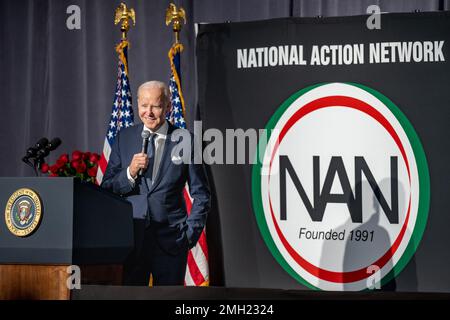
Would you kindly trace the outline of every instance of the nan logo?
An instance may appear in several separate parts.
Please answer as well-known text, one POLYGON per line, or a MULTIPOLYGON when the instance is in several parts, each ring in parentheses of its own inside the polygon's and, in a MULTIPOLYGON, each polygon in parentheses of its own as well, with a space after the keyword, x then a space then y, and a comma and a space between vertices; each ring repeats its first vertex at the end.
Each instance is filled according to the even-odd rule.
POLYGON ((8 200, 5 211, 5 222, 10 232, 19 237, 24 237, 29 235, 37 229, 41 220, 42 212, 42 203, 37 193, 28 188, 23 188, 15 191, 8 200))
POLYGON ((374 278, 382 285, 398 275, 412 257, 422 237, 428 215, 430 196, 430 182, 426 157, 419 139, 413 127, 406 117, 394 103, 377 91, 358 84, 331 83, 312 86, 297 92, 284 102, 271 118, 266 127, 271 134, 267 146, 260 146, 259 162, 253 166, 252 187, 254 209, 260 231, 270 251, 281 266, 300 283, 312 289, 331 290, 362 290, 372 287, 374 278))

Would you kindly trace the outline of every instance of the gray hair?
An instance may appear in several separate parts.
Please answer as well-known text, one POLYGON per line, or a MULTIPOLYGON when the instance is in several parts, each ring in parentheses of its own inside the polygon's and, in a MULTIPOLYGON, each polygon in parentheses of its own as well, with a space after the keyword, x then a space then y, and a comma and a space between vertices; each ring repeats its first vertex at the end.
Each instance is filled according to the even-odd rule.
POLYGON ((168 104, 170 101, 170 92, 168 87, 165 82, 154 80, 150 81, 148 81, 140 85, 137 91, 137 96, 139 100, 139 94, 141 90, 151 88, 157 88, 161 90, 162 92, 162 98, 165 104, 168 104))

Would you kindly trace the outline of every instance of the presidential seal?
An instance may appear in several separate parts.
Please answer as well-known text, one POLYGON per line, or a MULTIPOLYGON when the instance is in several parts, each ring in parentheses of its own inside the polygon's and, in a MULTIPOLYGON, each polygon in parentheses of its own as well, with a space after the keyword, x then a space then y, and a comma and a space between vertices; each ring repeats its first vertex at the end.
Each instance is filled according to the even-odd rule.
POLYGON ((36 230, 41 220, 42 212, 42 206, 41 201, 37 193, 28 188, 22 188, 15 191, 8 200, 5 210, 5 221, 8 228, 11 233, 19 237, 24 237, 29 235, 36 230))

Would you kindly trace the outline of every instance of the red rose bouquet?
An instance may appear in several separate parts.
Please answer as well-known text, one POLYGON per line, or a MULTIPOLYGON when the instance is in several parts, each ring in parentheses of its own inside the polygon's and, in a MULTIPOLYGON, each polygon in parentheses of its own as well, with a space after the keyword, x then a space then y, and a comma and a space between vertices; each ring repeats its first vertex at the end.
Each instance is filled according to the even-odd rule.
POLYGON ((46 163, 42 164, 41 168, 41 172, 49 174, 49 176, 54 177, 79 177, 83 181, 95 183, 95 178, 97 174, 98 162, 100 158, 99 154, 95 153, 87 152, 82 152, 77 150, 72 153, 72 159, 70 159, 68 154, 63 154, 59 157, 54 165, 50 165, 46 163))

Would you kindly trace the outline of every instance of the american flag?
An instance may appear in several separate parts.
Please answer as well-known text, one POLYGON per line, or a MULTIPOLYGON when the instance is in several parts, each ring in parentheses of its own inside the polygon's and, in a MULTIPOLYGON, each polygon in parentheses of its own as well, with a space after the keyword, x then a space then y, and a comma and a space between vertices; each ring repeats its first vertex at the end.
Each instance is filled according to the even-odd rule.
POLYGON ((133 125, 134 119, 132 104, 132 99, 128 74, 127 52, 129 44, 126 40, 122 40, 120 44, 115 48, 119 56, 118 71, 117 82, 116 87, 110 120, 108 126, 101 158, 99 162, 99 167, 97 173, 96 182, 100 185, 108 163, 112 145, 113 145, 116 136, 121 129, 121 128, 125 128, 133 125))
MULTIPOLYGON (((185 112, 185 105, 181 88, 180 58, 180 54, 183 49, 182 44, 175 44, 168 52, 171 69, 171 75, 169 83, 169 89, 170 87, 172 108, 166 115, 166 119, 175 126, 181 128, 186 128, 186 123, 184 118, 185 112)), ((205 230, 204 229, 196 246, 189 251, 185 279, 185 286, 209 286, 209 276, 208 253, 205 230)), ((186 185, 183 191, 188 214, 190 214, 192 203, 192 199, 189 194, 188 185, 186 185)))

